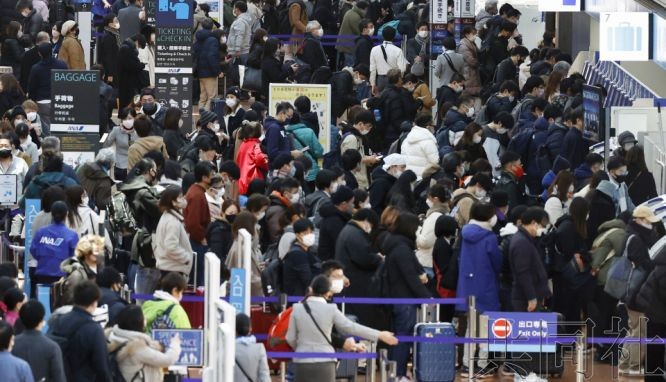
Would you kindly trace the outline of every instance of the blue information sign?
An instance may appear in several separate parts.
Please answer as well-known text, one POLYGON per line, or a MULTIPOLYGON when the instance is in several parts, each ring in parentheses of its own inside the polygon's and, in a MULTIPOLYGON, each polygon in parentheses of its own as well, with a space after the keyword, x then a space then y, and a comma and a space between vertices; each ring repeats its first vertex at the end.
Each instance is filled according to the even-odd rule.
POLYGON ((170 342, 175 335, 179 336, 181 340, 181 353, 178 360, 175 365, 182 366, 203 366, 203 330, 195 329, 152 329, 152 338, 164 345, 165 349, 169 347, 170 342))
POLYGON ((496 312, 487 312, 483 314, 488 316, 488 329, 489 351, 502 352, 529 352, 552 353, 556 352, 556 344, 553 337, 557 335, 557 313, 518 313, 496 312), (547 341, 545 337, 552 337, 547 341))
POLYGON ((246 281, 245 273, 245 269, 239 268, 232 268, 231 273, 230 296, 229 303, 235 308, 237 312, 244 312, 246 311, 244 306, 245 302, 245 279, 246 281))
POLYGON ((28 263, 30 258, 30 247, 33 235, 32 226, 35 218, 41 209, 41 199, 26 199, 25 204, 25 223, 26 225, 25 234, 24 273, 24 290, 27 296, 31 296, 30 283, 30 279, 28 271, 29 267, 28 263))

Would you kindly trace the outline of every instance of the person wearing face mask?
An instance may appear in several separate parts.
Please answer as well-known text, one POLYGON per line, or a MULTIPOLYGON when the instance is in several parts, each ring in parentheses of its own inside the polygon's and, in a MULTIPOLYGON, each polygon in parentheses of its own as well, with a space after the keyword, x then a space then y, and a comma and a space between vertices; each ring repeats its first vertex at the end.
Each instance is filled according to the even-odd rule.
POLYGON ((193 265, 192 249, 184 223, 183 212, 187 206, 187 202, 180 188, 176 186, 169 186, 161 194, 159 205, 163 211, 158 223, 154 241, 156 245, 154 251, 156 262, 156 267, 161 273, 163 277, 170 272, 177 272, 186 278, 190 273, 193 265))
POLYGON ((241 195, 247 195, 249 185, 253 179, 265 179, 268 169, 268 157, 261 149, 259 140, 262 128, 258 122, 252 122, 244 121, 240 131, 240 135, 243 141, 238 151, 236 158, 240 171, 240 177, 238 181, 238 190, 241 195))
POLYGON ((20 142, 21 154, 17 153, 20 157, 22 153, 26 162, 30 164, 39 162, 39 149, 35 143, 34 144, 30 135, 30 129, 27 124, 23 123, 16 126, 15 132, 18 137, 20 142))
POLYGON ((548 275, 542 260, 542 256, 537 243, 538 238, 544 234, 545 230, 543 223, 547 219, 547 215, 543 209, 535 206, 527 208, 520 216, 520 223, 509 244, 509 260, 513 282, 511 289, 511 298, 513 310, 518 311, 537 311, 543 308, 545 300, 551 296, 550 289, 548 285, 548 275))
POLYGON ((350 131, 342 140, 340 147, 340 152, 343 153, 348 150, 355 150, 359 152, 362 157, 360 165, 360 169, 355 175, 360 188, 367 189, 370 185, 368 174, 368 168, 379 163, 380 158, 375 155, 370 155, 367 150, 369 143, 367 136, 371 131, 375 122, 373 113, 368 110, 363 110, 358 113, 355 118, 353 123, 353 127, 350 131))
POLYGON ((364 64, 369 67, 370 63, 370 53, 374 45, 372 40, 375 30, 375 26, 372 20, 365 18, 360 20, 359 25, 360 34, 355 41, 354 53, 355 65, 364 64))
POLYGON ((99 266, 101 268, 103 264, 98 263, 98 259, 104 257, 104 239, 100 236, 92 234, 81 237, 74 251, 74 256, 63 261, 60 265, 61 270, 66 274, 65 278, 63 300, 55 302, 58 304, 68 305, 73 302, 73 293, 75 286, 84 281, 91 280, 95 280, 99 266))
POLYGON ((287 125, 287 121, 293 115, 294 111, 293 106, 287 102, 277 104, 275 116, 267 116, 264 123, 265 136, 264 141, 270 164, 281 154, 285 154, 290 155, 294 159, 302 156, 303 152, 299 150, 292 150, 291 147, 290 137, 286 136, 285 125, 287 125))
POLYGON ((472 122, 466 126, 461 137, 455 146, 455 152, 466 152, 466 160, 469 162, 473 162, 478 159, 486 159, 485 142, 484 144, 485 133, 484 128, 476 122, 472 122))
POLYGON ((185 227, 188 233, 192 249, 198 254, 197 259, 197 266, 196 284, 203 285, 204 281, 203 279, 204 255, 207 249, 206 231, 210 221, 210 212, 205 194, 210 187, 212 180, 217 172, 215 167, 211 162, 202 161, 197 164, 194 169, 194 179, 196 183, 189 188, 185 196, 186 204, 183 213, 185 227))
POLYGON ((322 27, 318 21, 313 20, 308 22, 306 27, 305 36, 303 42, 303 49, 300 57, 305 63, 309 64, 311 68, 315 69, 324 66, 328 66, 328 59, 321 42, 321 38, 324 32, 322 27))
POLYGON ((70 70, 86 70, 83 48, 79 39, 78 38, 79 28, 76 22, 70 20, 63 23, 61 33, 64 37, 62 45, 58 55, 58 58, 66 64, 70 70))
POLYGON ((562 53, 561 50, 553 47, 554 48, 546 48, 545 55, 542 55, 543 59, 533 63, 530 69, 530 74, 538 76, 547 76, 551 74, 553 70, 553 66, 557 63, 557 57, 562 53))
POLYGON ((465 77, 458 73, 453 73, 449 82, 444 84, 436 90, 436 97, 438 106, 437 113, 437 126, 440 126, 449 109, 459 104, 459 99, 465 87, 465 77))
POLYGON ((233 242, 231 227, 240 211, 240 207, 236 202, 229 200, 224 200, 221 207, 221 214, 215 218, 209 226, 206 234, 209 248, 209 250, 217 255, 224 264, 233 242))
POLYGON ((107 139, 104 143, 104 147, 115 146, 115 156, 114 179, 121 181, 125 180, 127 176, 128 166, 128 152, 129 146, 139 138, 134 129, 134 120, 136 113, 134 109, 130 107, 126 107, 118 110, 118 117, 120 124, 112 129, 107 139))
POLYGON ((153 130, 151 134, 158 136, 163 136, 164 125, 167 108, 165 108, 157 101, 154 88, 148 87, 143 89, 142 88, 140 100, 142 106, 141 113, 150 118, 153 130))
POLYGON ((440 155, 441 157, 452 150, 448 149, 455 146, 461 137, 466 126, 473 121, 473 117, 475 112, 474 104, 475 102, 473 98, 469 96, 460 96, 455 103, 447 111, 436 134, 440 155))
MULTIPOLYGON (((482 146, 486 156, 492 167, 494 176, 499 176, 500 172, 500 155, 506 150, 509 143, 509 138, 507 134, 514 126, 514 120, 511 115, 505 112, 500 112, 487 125, 483 127, 483 135, 485 139, 482 146)), ((469 161, 474 161, 471 157, 469 161)))
POLYGON ((629 150, 634 146, 638 144, 638 142, 635 137, 633 133, 629 131, 624 131, 618 135, 617 139, 618 147, 613 151, 612 155, 624 158, 629 150))
POLYGON ((647 167, 646 163, 644 149, 640 146, 635 146, 628 150, 625 160, 627 165, 628 173, 626 180, 628 187, 629 195, 634 205, 639 205, 657 196, 657 191, 654 176, 647 167))
POLYGON ((313 218, 313 222, 317 225, 320 219, 319 210, 322 205, 330 202, 331 194, 333 194, 339 187, 336 181, 337 178, 335 172, 329 169, 323 169, 316 175, 315 182, 316 191, 306 196, 304 202, 307 212, 307 218, 313 218))
MULTIPOLYGON (((462 243, 460 252, 459 277, 456 292, 457 297, 466 298, 472 295, 476 297, 477 308, 480 312, 500 310, 499 292, 498 287, 499 283, 498 276, 501 270, 502 257, 496 236, 493 232, 493 228, 497 222, 497 218, 494 207, 490 204, 482 202, 474 203, 470 211, 470 222, 462 227, 461 234, 462 243)), ((478 365, 481 374, 492 374, 494 370, 487 362, 487 346, 480 345, 479 355, 480 359, 478 365)), ((469 352, 474 352, 476 347, 465 345, 463 365, 468 368, 466 358, 469 352)), ((467 312, 467 304, 457 304, 456 309, 462 311, 467 312)), ((466 370, 462 373, 468 373, 472 370, 466 370)))
POLYGON ((573 123, 569 130, 565 135, 562 144, 562 151, 561 155, 568 159, 574 169, 584 162, 585 158, 589 151, 589 146, 595 143, 590 139, 586 138, 583 133, 584 127, 584 119, 582 110, 576 110, 571 112, 570 117, 573 123))
MULTIPOLYGON (((39 3, 42 9, 46 6, 43 2, 35 1, 25 0, 20 0, 16 5, 16 10, 21 14, 22 18, 21 22, 24 33, 31 36, 32 40, 42 29, 45 21, 48 23, 48 17, 44 19, 41 12, 40 12, 32 5, 39 3)), ((46 12, 48 13, 48 8, 46 12)))
POLYGON ((122 41, 119 34, 120 24, 117 17, 113 13, 109 13, 104 16, 103 27, 104 25, 104 34, 99 43, 97 50, 97 62, 103 65, 106 75, 105 80, 110 84, 114 84, 114 79, 117 73, 118 57, 118 52, 122 41))
POLYGON ((120 293, 124 285, 122 276, 113 266, 104 266, 97 274, 95 280, 100 289, 100 295, 99 306, 107 305, 109 313, 109 321, 108 325, 112 326, 116 324, 116 318, 121 310, 130 304, 126 300, 121 297, 120 293))
POLYGON ((13 67, 13 74, 17 79, 21 77, 21 64, 25 51, 20 44, 19 39, 22 35, 22 29, 21 24, 16 21, 11 21, 7 26, 6 33, 6 37, 1 50, 0 65, 13 67))
MULTIPOLYGON (((530 119, 531 111, 531 106, 536 99, 543 99, 544 94, 545 84, 542 78, 538 76, 532 76, 527 79, 522 89, 524 96, 522 100, 516 104, 511 113, 511 114, 515 121, 519 121, 525 119, 530 119)), ((543 106, 541 110, 543 111, 543 106)))
POLYGON ((282 232, 280 220, 289 206, 300 202, 300 185, 298 181, 291 177, 286 177, 275 181, 273 185, 274 191, 269 195, 270 205, 265 212, 265 220, 267 231, 268 243, 273 243, 278 241, 282 232))
POLYGON ((345 225, 352 217, 354 194, 352 190, 345 186, 340 186, 331 196, 331 202, 321 206, 320 210, 321 220, 319 226, 319 239, 317 256, 323 261, 335 258, 337 238, 345 225))
POLYGON ((443 42, 444 50, 437 58, 435 64, 434 75, 438 78, 439 82, 434 85, 438 87, 450 84, 454 74, 458 74, 463 75, 463 71, 465 64, 464 55, 456 52, 456 40, 450 37, 446 37, 443 42))
POLYGON ((236 18, 230 27, 227 42, 228 50, 229 54, 234 56, 239 57, 250 52, 250 40, 253 32, 252 27, 255 21, 253 16, 248 11, 247 3, 243 1, 236 1, 233 6, 233 13, 236 18))
POLYGON ((491 122, 495 116, 501 112, 511 113, 515 105, 515 98, 520 92, 516 82, 512 80, 508 80, 500 84, 499 91, 491 96, 486 103, 486 118, 491 122))
POLYGON ((418 63, 423 63, 425 67, 429 67, 429 59, 430 55, 429 42, 429 24, 425 21, 419 21, 416 26, 416 33, 415 37, 407 40, 406 55, 407 61, 414 65, 418 63))
POLYGON ((432 282, 429 286, 435 292, 435 273, 433 267, 433 248, 437 239, 435 232, 435 226, 437 221, 440 216, 446 215, 450 212, 448 203, 451 199, 450 193, 440 184, 433 184, 429 190, 426 202, 429 207, 422 225, 419 228, 416 234, 416 255, 419 262, 424 268, 429 277, 432 282))
POLYGON ((300 219, 293 224, 295 239, 289 251, 283 259, 283 279, 284 293, 295 296, 303 295, 307 294, 308 287, 313 278, 320 272, 320 263, 319 259, 307 250, 317 245, 315 238, 314 226, 309 219, 300 219))
POLYGON ((588 303, 592 300, 594 293, 594 286, 595 282, 592 276, 590 266, 592 258, 589 252, 587 226, 586 222, 589 211, 589 202, 583 198, 574 198, 571 202, 567 213, 553 223, 555 229, 555 241, 554 245, 557 251, 550 260, 549 266, 553 272, 553 290, 552 309, 564 316, 566 320, 573 321, 581 317, 581 313, 586 312, 588 303))
POLYGON ((318 162, 322 157, 324 152, 324 148, 319 142, 318 136, 310 127, 298 120, 300 116, 295 114, 291 122, 286 128, 285 130, 288 136, 292 137, 293 149, 303 152, 303 157, 311 160, 312 166, 305 177, 305 181, 309 184, 308 189, 313 190, 316 176, 320 170, 318 162))
POLYGON ((473 27, 468 25, 463 28, 462 35, 463 37, 458 48, 458 53, 462 55, 464 62, 461 73, 466 80, 464 84, 468 94, 475 96, 479 95, 482 87, 479 69, 480 65, 478 48, 476 45, 475 40, 477 36, 477 30, 473 27))
MULTIPOLYGON (((345 12, 340 25, 340 30, 336 33, 345 37, 338 38, 335 48, 338 52, 337 69, 344 67, 351 67, 361 62, 353 55, 356 51, 348 36, 360 36, 365 26, 367 29, 368 19, 364 27, 361 23, 365 16, 368 5, 368 1, 362 0, 357 2, 349 11, 345 12)), ((368 58, 367 64, 369 65, 369 53, 372 46, 371 44, 367 52, 368 58)))
POLYGON ((508 51, 508 56, 500 62, 497 68, 497 73, 495 79, 495 83, 499 85, 506 81, 513 81, 518 83, 518 69, 529 55, 529 51, 524 46, 517 46, 508 51))
POLYGON ((207 200, 210 212, 211 222, 220 216, 222 204, 224 200, 225 190, 224 183, 222 177, 218 174, 212 178, 210 187, 206 191, 205 195, 207 200))
MULTIPOLYGON (((218 94, 218 79, 222 74, 220 51, 220 41, 212 34, 213 24, 212 19, 204 19, 201 25, 203 29, 196 32, 195 37, 195 43, 193 46, 193 55, 196 59, 196 66, 195 68, 200 86, 199 108, 210 110, 211 102, 218 94)), ((249 32, 245 37, 241 36, 238 38, 248 39, 248 50, 249 48, 249 32)), ((242 24, 244 22, 238 21, 242 24)))
POLYGON ((553 224, 558 221, 559 218, 565 215, 574 196, 574 178, 570 171, 565 169, 560 171, 548 189, 549 196, 545 203, 544 208, 549 217, 549 221, 553 224))
MULTIPOLYGON (((513 129, 509 131, 509 136, 513 137, 522 132, 529 131, 534 132, 535 128, 535 124, 539 121, 539 127, 543 128, 543 126, 547 124, 545 117, 544 118, 546 108, 551 105, 543 98, 536 98, 531 103, 528 109, 517 119, 513 129)), ((529 163, 528 159, 527 163, 529 163)))
POLYGON ((22 196, 24 188, 28 186, 28 184, 23 184, 28 170, 28 166, 24 160, 16 156, 12 155, 12 151, 13 147, 11 138, 7 135, 2 134, 0 137, 0 174, 6 175, 7 174, 14 174, 17 176, 18 196, 19 200, 22 196))
POLYGON ((421 113, 432 115, 432 107, 436 105, 428 86, 422 79, 424 74, 407 73, 404 77, 404 86, 411 94, 417 104, 417 106, 421 113))
POLYGON ((506 151, 500 156, 501 172, 496 184, 497 189, 505 190, 509 197, 509 207, 510 209, 518 205, 526 204, 527 198, 525 194, 524 178, 524 171, 520 155, 510 151, 506 151))
POLYGON ((453 192, 451 201, 452 211, 451 215, 455 218, 459 226, 461 227, 468 223, 470 219, 470 212, 473 204, 477 202, 485 202, 489 193, 493 188, 492 178, 488 174, 481 172, 474 174, 470 180, 467 187, 458 189, 453 192))
POLYGON ((623 158, 613 156, 609 160, 606 167, 609 180, 614 187, 613 194, 613 198, 616 204, 616 210, 615 214, 617 217, 618 214, 627 210, 632 211, 635 206, 630 197, 628 188, 626 181, 628 174, 627 166, 623 158))
POLYGON ((144 301, 141 307, 145 320, 145 330, 149 335, 152 331, 153 320, 154 321, 168 310, 168 317, 177 329, 190 329, 191 325, 187 314, 180 302, 187 288, 187 279, 178 272, 169 272, 160 279, 160 290, 156 290, 153 295, 153 300, 144 301))
POLYGON ((383 165, 378 167, 373 170, 372 177, 373 181, 369 189, 370 197, 370 201, 372 208, 376 213, 380 214, 388 204, 388 193, 402 173, 406 170, 407 158, 400 154, 391 154, 383 158, 383 165))
POLYGON ((224 157, 227 159, 235 159, 240 142, 239 137, 240 130, 239 129, 246 118, 246 111, 241 105, 241 100, 248 98, 248 94, 243 92, 239 87, 234 86, 228 88, 226 92, 224 114, 220 127, 224 134, 231 138, 224 150, 225 152, 224 157))
MULTIPOLYGON (((399 341, 389 332, 382 332, 355 323, 340 312, 335 304, 330 304, 329 301, 333 296, 331 280, 324 275, 319 275, 313 279, 309 287, 310 292, 302 302, 294 305, 286 338, 290 346, 298 352, 316 352, 331 353, 335 351, 333 329, 351 335, 367 339, 374 342, 381 341, 389 345, 396 345, 399 341)), ((294 360, 294 381, 299 382, 314 381, 331 382, 335 381, 335 371, 337 362, 336 358, 304 358, 294 360)), ((353 348, 359 350, 363 348, 353 348)))
POLYGON ((78 176, 81 184, 94 203, 91 207, 96 208, 103 211, 111 200, 111 189, 115 182, 111 177, 111 173, 114 166, 115 154, 112 148, 102 148, 97 154, 94 162, 88 162, 82 165, 78 171, 78 176))

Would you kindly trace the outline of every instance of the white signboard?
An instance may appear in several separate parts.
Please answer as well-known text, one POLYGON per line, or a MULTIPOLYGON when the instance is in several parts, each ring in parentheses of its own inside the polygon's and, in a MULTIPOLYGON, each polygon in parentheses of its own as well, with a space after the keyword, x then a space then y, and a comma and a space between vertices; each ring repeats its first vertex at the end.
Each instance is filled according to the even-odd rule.
POLYGON ((666 69, 666 20, 662 18, 655 14, 653 17, 654 22, 653 43, 653 58, 656 63, 666 69))
POLYGON ((581 6, 582 0, 539 0, 538 6, 539 12, 576 12, 581 10, 581 6))
POLYGON ((649 60, 650 47, 649 44, 649 22, 650 14, 646 12, 624 13, 612 13, 606 12, 600 14, 600 26, 599 30, 600 36, 600 59, 610 61, 645 61, 649 60))
POLYGON ((475 18, 475 0, 455 0, 454 5, 454 13, 455 17, 460 18, 475 18))
POLYGON ((17 175, 13 174, 2 174, 0 177, 0 205, 13 205, 17 203, 17 191, 18 187, 17 180, 17 175))
POLYGON ((431 10, 431 19, 433 24, 447 24, 447 0, 433 0, 431 10))

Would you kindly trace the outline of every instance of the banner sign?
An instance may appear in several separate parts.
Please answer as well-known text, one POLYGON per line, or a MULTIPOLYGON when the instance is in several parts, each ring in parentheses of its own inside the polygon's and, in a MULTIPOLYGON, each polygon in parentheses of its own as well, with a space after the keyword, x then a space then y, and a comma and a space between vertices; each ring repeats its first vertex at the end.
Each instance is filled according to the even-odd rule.
POLYGON ((100 84, 99 71, 70 70, 51 70, 51 98, 52 102, 51 123, 50 129, 52 133, 90 133, 99 134, 100 104, 99 100, 100 84))
POLYGON ((161 343, 166 350, 169 347, 170 343, 174 336, 179 336, 181 341, 181 352, 178 361, 174 364, 177 366, 203 366, 203 330, 197 329, 153 329, 151 334, 153 339, 161 343))
POLYGON ((245 290, 246 292, 245 281, 246 283, 245 269, 241 268, 231 268, 230 287, 230 294, 229 303, 235 308, 237 312, 243 312, 247 311, 244 306, 246 301, 245 290))
POLYGON ((581 11, 581 6, 582 0, 539 0, 538 7, 539 12, 574 12, 581 11))
POLYGON ((271 83, 269 89, 269 115, 275 115, 276 111, 276 104, 282 102, 288 102, 293 105, 296 98, 302 95, 308 97, 311 102, 311 111, 317 114, 319 125, 319 142, 324 147, 324 153, 330 152, 331 132, 330 126, 331 124, 331 86, 328 84, 275 84, 271 83))
POLYGON ((599 40, 600 54, 600 60, 605 61, 646 61, 650 59, 650 13, 644 12, 633 12, 618 13, 606 12, 600 14, 599 40))
POLYGON ((457 18, 475 18, 475 0, 455 0, 454 5, 454 16, 457 18))
POLYGON ((157 94, 158 101, 163 107, 168 108, 174 107, 180 109, 182 112, 183 125, 182 132, 187 133, 191 132, 192 122, 192 93, 193 89, 192 85, 193 79, 191 74, 178 72, 172 73, 168 73, 156 72, 155 77, 155 87, 157 94))
POLYGON ((555 337, 557 334, 557 313, 519 313, 497 312, 487 312, 483 314, 488 316, 488 335, 489 351, 494 352, 528 352, 553 353, 557 350, 555 341, 546 342, 545 337, 555 337))
MULTIPOLYGON (((41 210, 41 199, 25 199, 25 246, 24 265, 24 269, 29 269, 30 260, 32 260, 32 256, 30 254, 30 250, 33 234, 34 233, 32 228, 34 220, 41 210)), ((24 272, 24 290, 27 296, 31 296, 31 285, 29 272, 24 272)), ((36 261, 32 261, 35 263, 36 266, 36 261)))
POLYGON ((602 108, 603 94, 601 88, 585 84, 583 86, 583 101, 584 123, 584 129, 590 136, 597 137, 597 141, 603 133, 603 127, 602 108))
POLYGON ((180 68, 184 70, 189 69, 191 74, 192 64, 192 52, 193 36, 192 32, 193 20, 193 7, 192 0, 156 0, 158 3, 156 14, 156 68, 180 68))
POLYGON ((447 5, 447 0, 433 0, 431 11, 431 23, 436 24, 446 24, 448 16, 447 5))
POLYGON ((155 27, 156 23, 156 4, 157 0, 143 0, 145 14, 146 16, 146 23, 151 26, 155 27))

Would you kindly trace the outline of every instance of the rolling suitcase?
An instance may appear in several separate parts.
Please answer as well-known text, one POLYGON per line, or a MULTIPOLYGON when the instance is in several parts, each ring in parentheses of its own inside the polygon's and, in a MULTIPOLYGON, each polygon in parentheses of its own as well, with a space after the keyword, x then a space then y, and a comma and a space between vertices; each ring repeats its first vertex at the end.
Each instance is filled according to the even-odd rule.
MULTIPOLYGON (((414 346, 414 374, 418 382, 445 382, 454 381, 456 373, 455 368, 456 352, 454 343, 417 342, 414 346)), ((415 326, 415 335, 418 337, 426 337, 430 338, 443 337, 456 337, 454 326, 450 323, 420 323, 415 326)))
MULTIPOLYGON (((343 379, 353 382, 356 380, 356 376, 358 372, 358 363, 359 363, 357 359, 343 359, 338 362, 336 370, 336 380, 343 379)), ((346 315, 347 318, 356 323, 358 323, 358 317, 351 315, 346 315)), ((344 352, 344 350, 340 349, 336 349, 336 352, 344 352)))

